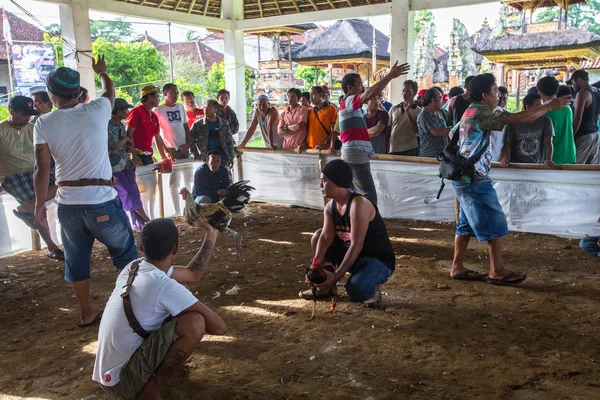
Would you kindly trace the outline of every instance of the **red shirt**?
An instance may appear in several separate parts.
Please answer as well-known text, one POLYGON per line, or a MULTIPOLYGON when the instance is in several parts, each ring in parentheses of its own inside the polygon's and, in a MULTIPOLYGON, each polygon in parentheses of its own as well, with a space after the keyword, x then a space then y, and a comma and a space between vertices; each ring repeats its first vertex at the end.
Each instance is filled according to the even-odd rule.
POLYGON ((190 128, 191 128, 193 124, 197 119, 201 119, 205 117, 205 112, 203 108, 196 108, 193 113, 186 112, 188 119, 188 124, 190 128))
POLYGON ((155 135, 159 134, 160 130, 157 116, 153 111, 149 112, 142 103, 132 109, 127 116, 127 126, 135 129, 133 133, 133 139, 135 144, 135 148, 145 152, 153 153, 152 145, 152 141, 155 135))

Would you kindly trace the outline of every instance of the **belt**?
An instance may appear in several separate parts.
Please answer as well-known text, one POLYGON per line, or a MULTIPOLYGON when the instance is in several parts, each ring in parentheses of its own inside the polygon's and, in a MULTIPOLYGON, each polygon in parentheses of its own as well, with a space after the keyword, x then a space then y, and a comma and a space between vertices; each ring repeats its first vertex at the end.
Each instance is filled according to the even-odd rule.
POLYGON ((116 180, 112 177, 111 180, 98 179, 94 178, 92 179, 82 179, 70 181, 62 181, 57 183, 58 187, 74 187, 95 186, 114 186, 116 180))

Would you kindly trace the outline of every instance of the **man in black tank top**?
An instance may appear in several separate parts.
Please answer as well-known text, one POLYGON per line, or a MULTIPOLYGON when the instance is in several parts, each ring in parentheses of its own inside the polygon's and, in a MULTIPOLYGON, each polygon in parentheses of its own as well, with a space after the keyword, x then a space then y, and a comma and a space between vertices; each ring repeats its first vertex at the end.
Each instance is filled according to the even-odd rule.
MULTIPOLYGON (((331 262, 337 267, 335 273, 327 271, 328 279, 322 284, 316 285, 322 293, 326 293, 349 272, 351 275, 346 284, 346 290, 352 302, 364 302, 367 307, 376 307, 381 305, 381 284, 385 283, 394 271, 395 265, 395 255, 383 219, 379 213, 377 207, 366 198, 352 191, 352 170, 349 164, 339 158, 328 163, 322 170, 321 188, 326 197, 333 199, 325 207, 323 228, 317 231, 312 238, 311 243, 314 255, 313 266, 317 266, 325 262, 331 262)), ((312 299, 312 294, 310 290, 299 294, 306 299, 312 299)))
POLYGON ((573 122, 573 132, 575 132, 576 160, 577 164, 599 164, 599 147, 598 116, 600 113, 600 94, 599 90, 589 84, 589 74, 584 70, 576 70, 566 84, 572 85, 577 93, 575 100, 573 122))
POLYGON ((466 110, 470 105, 470 97, 469 84, 473 78, 473 76, 469 76, 465 79, 464 86, 464 93, 450 99, 448 107, 448 112, 450 120, 449 126, 453 126, 461 120, 462 116, 466 110))

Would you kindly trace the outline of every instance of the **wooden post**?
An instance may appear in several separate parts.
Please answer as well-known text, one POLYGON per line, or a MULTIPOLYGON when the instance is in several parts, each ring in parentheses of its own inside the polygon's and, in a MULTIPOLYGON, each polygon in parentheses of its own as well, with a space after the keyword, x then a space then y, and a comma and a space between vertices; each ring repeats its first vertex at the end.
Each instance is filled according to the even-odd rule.
POLYGON ((158 169, 155 170, 157 181, 157 189, 159 212, 159 216, 160 218, 164 218, 164 198, 163 189, 162 174, 158 169))
POLYGON ((31 229, 32 249, 33 250, 41 250, 41 243, 39 234, 36 229, 31 229))
POLYGON ((236 155, 237 165, 238 181, 244 180, 243 179, 243 172, 242 157, 242 153, 237 153, 236 155))
POLYGON ((12 70, 11 52, 11 48, 8 42, 9 41, 5 41, 6 45, 7 55, 7 61, 9 80, 9 88, 10 92, 8 98, 14 96, 14 84, 12 70))

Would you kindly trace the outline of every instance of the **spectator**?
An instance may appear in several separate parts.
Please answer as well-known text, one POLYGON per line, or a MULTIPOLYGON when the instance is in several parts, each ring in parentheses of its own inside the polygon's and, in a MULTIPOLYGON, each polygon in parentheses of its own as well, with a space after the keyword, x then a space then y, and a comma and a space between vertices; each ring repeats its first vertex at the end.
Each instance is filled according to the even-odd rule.
POLYGON ((408 64, 400 65, 396 62, 385 77, 365 91, 361 76, 355 73, 346 74, 342 80, 342 89, 345 95, 339 109, 340 138, 342 145, 342 159, 352 167, 354 191, 362 194, 374 204, 377 205, 377 195, 370 167, 370 160, 373 154, 373 148, 370 141, 362 108, 370 99, 374 98, 394 79, 406 74, 409 68, 408 64))
POLYGON ((541 95, 538 90, 536 86, 532 86, 534 87, 530 87, 527 91, 528 96, 530 94, 541 95))
POLYGON ((90 99, 89 93, 87 89, 83 87, 81 87, 80 90, 80 94, 78 98, 79 103, 85 104, 89 103, 90 99))
MULTIPOLYGON (((39 91, 35 92, 31 95, 33 100, 33 105, 34 109, 38 112, 40 116, 48 113, 52 111, 53 106, 51 101, 46 91, 39 91)), ((34 122, 36 121, 31 121, 34 122)))
MULTIPOLYGON (((502 165, 508 166, 510 162, 515 163, 535 163, 539 164, 543 163, 550 167, 554 165, 552 161, 553 148, 552 141, 554 134, 552 122, 548 117, 544 116, 531 123, 526 123, 511 125, 506 125, 503 132, 504 138, 504 146, 502 152, 502 165)), ((529 94, 523 98, 523 110, 529 110, 541 107, 542 104, 541 95, 529 94)))
POLYGON ((390 110, 393 106, 393 104, 389 101, 386 100, 382 93, 380 96, 380 102, 381 108, 382 106, 384 110, 389 113, 390 110))
POLYGON ((387 154, 389 146, 389 132, 388 127, 389 119, 389 115, 386 111, 379 108, 381 103, 380 94, 373 98, 371 98, 367 103, 367 112, 365 115, 365 120, 369 136, 373 149, 376 154, 387 154))
MULTIPOLYGON (((20 205, 13 211, 14 215, 32 229, 37 229, 48 248, 47 257, 64 260, 64 252, 53 242, 48 226, 36 225, 33 213, 35 205, 34 177, 34 148, 33 141, 34 124, 30 122, 31 116, 39 114, 34 108, 34 100, 23 96, 15 96, 10 99, 8 106, 9 113, 8 119, 0 122, 0 184, 3 190, 14 198, 20 205)), ((45 202, 51 200, 55 197, 57 188, 54 177, 54 170, 51 169, 45 202)))
POLYGON ((127 135, 123 122, 127 117, 129 109, 135 107, 123 99, 116 98, 112 112, 112 116, 108 123, 108 152, 113 176, 115 180, 114 186, 120 200, 125 211, 129 212, 130 218, 134 228, 140 230, 149 219, 143 208, 141 197, 137 184, 136 179, 135 165, 129 156, 130 152, 135 158, 135 150, 132 145, 131 140, 127 135))
POLYGON ((403 85, 403 101, 390 109, 389 116, 389 125, 391 129, 390 138, 390 153, 394 155, 411 156, 418 156, 419 151, 418 130, 416 121, 418 116, 421 112, 421 107, 416 104, 415 97, 418 89, 417 82, 410 80, 406 80, 403 85))
POLYGON ((230 91, 222 89, 217 92, 217 99, 219 106, 217 112, 219 117, 224 119, 228 122, 231 134, 234 135, 238 133, 239 129, 239 122, 237 116, 235 112, 228 104, 230 100, 230 91))
POLYGON ((227 170, 221 163, 221 154, 216 150, 212 150, 208 152, 208 161, 196 169, 194 176, 194 186, 192 192, 192 196, 197 204, 217 203, 224 194, 230 183, 229 175, 227 170))
POLYGON ((527 276, 507 270, 501 263, 501 238, 508 233, 507 221, 489 176, 491 165, 490 130, 501 130, 508 124, 532 123, 547 112, 561 108, 564 102, 557 98, 541 107, 531 109, 514 114, 497 110, 498 98, 497 87, 494 75, 486 73, 475 76, 469 84, 471 105, 464 113, 460 123, 452 133, 460 135, 458 139, 459 154, 468 159, 476 159, 473 174, 467 173, 453 183, 457 197, 460 202, 460 214, 456 229, 454 248, 454 258, 450 274, 453 279, 482 279, 487 276, 488 283, 505 286, 515 285, 524 281, 527 276), (479 242, 487 241, 490 261, 489 274, 480 274, 464 267, 464 258, 471 236, 475 236, 479 242))
POLYGON ((464 112, 469 107, 470 103, 470 96, 469 85, 474 76, 469 76, 465 79, 464 86, 464 92, 462 95, 458 95, 451 99, 450 99, 448 107, 448 113, 450 122, 449 126, 453 126, 457 124, 461 119, 464 112))
POLYGON ((507 102, 508 98, 508 90, 507 88, 503 86, 499 86, 498 89, 498 105, 502 110, 506 111, 507 102))
POLYGON ((204 118, 205 112, 203 108, 196 107, 195 97, 192 91, 187 90, 181 93, 181 97, 186 113, 188 120, 188 125, 190 129, 196 120, 204 118))
MULTIPOLYGON (((575 94, 571 87, 569 86, 564 85, 560 84, 559 87, 557 94, 557 97, 572 96, 573 98, 574 99, 575 95, 575 94)), ((568 105, 571 109, 571 110, 574 114, 575 109, 574 108, 574 100, 572 100, 568 105)), ((536 89, 536 93, 540 93, 538 92, 537 91, 537 87, 536 89)), ((593 86, 596 87, 598 86, 593 86)))
POLYGON ((129 113, 127 117, 127 134, 130 138, 135 149, 139 161, 136 165, 148 165, 154 163, 152 143, 153 137, 162 161, 173 158, 170 152, 166 151, 163 141, 160 135, 160 129, 157 115, 152 110, 159 105, 160 93, 160 88, 151 85, 141 88, 141 104, 133 108, 129 113))
POLYGON ((287 97, 289 105, 281 115, 278 127, 278 134, 284 137, 283 147, 287 149, 294 149, 299 153, 306 148, 307 126, 308 116, 308 110, 299 103, 301 95, 301 90, 294 88, 287 90, 287 97))
POLYGON ((264 95, 258 95, 257 104, 251 124, 246 133, 245 137, 242 142, 238 145, 238 149, 244 148, 254 135, 257 125, 261 132, 264 147, 275 150, 283 146, 283 137, 278 134, 278 125, 280 117, 276 107, 271 107, 268 96, 264 95))
POLYGON ((572 85, 577 94, 574 105, 573 130, 575 132, 576 164, 599 164, 599 147, 598 116, 600 113, 600 91, 589 84, 589 76, 587 72, 581 69, 574 72, 566 84, 572 85))
POLYGON ((220 161, 225 165, 233 162, 235 148, 229 125, 226 120, 218 116, 217 112, 219 105, 217 101, 211 99, 206 102, 205 109, 205 118, 197 120, 192 127, 192 151, 196 161, 202 161, 207 162, 209 151, 218 151, 222 156, 220 161))
POLYGON ((437 89, 432 88, 427 91, 422 102, 424 107, 417 118, 417 123, 420 139, 420 157, 426 157, 435 158, 438 154, 442 152, 444 147, 447 142, 447 136, 450 131, 440 113, 441 107, 441 95, 437 89))
MULTIPOLYGON (((556 164, 575 164, 576 160, 576 153, 573 132, 573 114, 570 107, 566 106, 558 110, 550 111, 544 115, 551 119, 554 128, 553 149, 553 156, 552 161, 556 164)), ((559 87, 559 82, 553 76, 547 76, 540 79, 537 83, 537 88, 542 98, 543 105, 556 98, 559 87)))
POLYGON ((131 226, 114 189, 107 145, 107 127, 115 100, 114 84, 107 74, 104 57, 100 56, 97 62, 92 58, 92 68, 100 80, 103 92, 102 96, 85 104, 79 104, 77 99, 80 92, 79 73, 69 68, 61 67, 49 73, 46 82, 49 94, 57 110, 40 118, 34 129, 34 139, 36 164, 34 176, 35 198, 35 219, 38 226, 47 227, 45 208, 49 185, 50 165, 50 153, 54 157, 56 164, 58 214, 65 253, 65 280, 71 284, 80 308, 80 319, 77 326, 82 328, 97 324, 102 316, 102 310, 95 307, 92 303, 89 292, 90 266, 93 244, 96 239, 107 246, 114 266, 120 271, 138 256, 131 226))
POLYGON ((309 92, 302 92, 301 97, 301 104, 303 107, 310 108, 310 103, 311 97, 309 92))
MULTIPOLYGON (((330 91, 327 85, 323 85, 321 86, 324 91, 324 101, 331 104, 330 101, 330 91)), ((338 97, 343 97, 343 95, 342 95, 338 97)))
POLYGON ((422 89, 418 91, 417 96, 416 102, 422 109, 423 105, 423 99, 427 90, 428 89, 422 89))
POLYGON ((179 97, 179 92, 177 86, 171 83, 164 85, 163 90, 164 102, 158 106, 153 111, 157 114, 162 139, 173 159, 185 159, 189 158, 191 142, 191 137, 186 110, 182 104, 177 102, 179 97))
POLYGON ((312 104, 314 104, 314 108, 309 108, 308 115, 308 123, 307 144, 308 148, 315 149, 335 149, 336 135, 333 130, 337 119, 338 111, 336 107, 325 101, 325 94, 323 88, 319 86, 315 86, 311 88, 310 96, 312 104))

